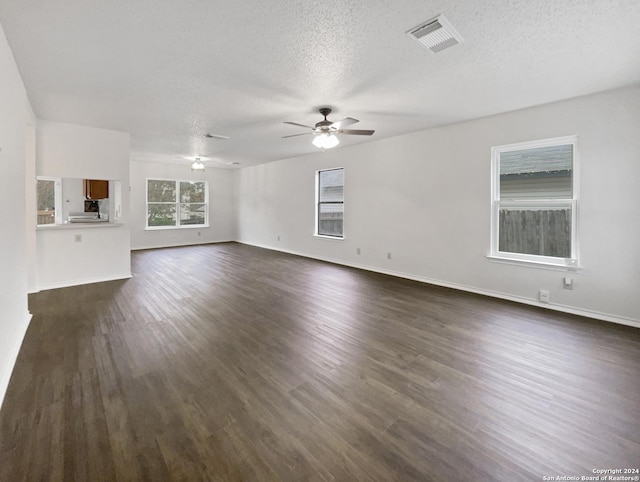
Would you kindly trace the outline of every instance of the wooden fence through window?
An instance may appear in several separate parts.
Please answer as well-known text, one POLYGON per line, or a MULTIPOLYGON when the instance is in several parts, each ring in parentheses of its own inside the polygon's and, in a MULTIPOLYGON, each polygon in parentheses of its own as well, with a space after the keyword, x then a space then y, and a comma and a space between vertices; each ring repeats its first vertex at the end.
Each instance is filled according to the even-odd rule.
POLYGON ((539 210, 510 210, 505 209, 500 211, 499 228, 499 250, 505 252, 521 253, 566 258, 571 258, 571 211, 567 209, 539 210))

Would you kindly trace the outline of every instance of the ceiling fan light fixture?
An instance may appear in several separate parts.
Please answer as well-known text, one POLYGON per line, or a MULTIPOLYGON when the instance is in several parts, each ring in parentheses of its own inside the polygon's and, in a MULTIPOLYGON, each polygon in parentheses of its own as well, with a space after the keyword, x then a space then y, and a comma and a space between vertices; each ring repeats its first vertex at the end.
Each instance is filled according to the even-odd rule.
POLYGON ((314 138, 312 142, 314 146, 325 149, 329 149, 334 147, 338 145, 339 141, 338 137, 333 134, 322 133, 314 136, 314 138))
POLYGON ((200 158, 196 158, 191 164, 191 171, 193 172, 197 171, 204 172, 205 168, 204 164, 201 162, 200 158))

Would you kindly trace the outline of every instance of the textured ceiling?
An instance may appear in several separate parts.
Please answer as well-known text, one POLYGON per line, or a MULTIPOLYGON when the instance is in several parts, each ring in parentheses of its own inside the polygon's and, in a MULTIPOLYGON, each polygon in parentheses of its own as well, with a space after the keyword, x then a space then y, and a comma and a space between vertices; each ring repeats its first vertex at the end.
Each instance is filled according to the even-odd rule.
POLYGON ((320 120, 317 107, 332 106, 332 121, 349 115, 362 121, 352 128, 377 130, 373 137, 343 136, 341 146, 363 142, 633 84, 640 82, 640 2, 636 0, 463 0, 341 0, 306 1, 116 0, 0 0, 0 21, 11 46, 37 117, 130 132, 132 159, 179 160, 187 156, 201 155, 244 166, 316 152, 309 135, 281 140, 281 136, 303 132, 301 128, 283 124, 288 121, 311 125, 320 120), (404 32, 437 14, 444 14, 466 41, 434 55, 409 38, 404 32), (206 132, 232 137, 229 141, 203 138, 206 132))

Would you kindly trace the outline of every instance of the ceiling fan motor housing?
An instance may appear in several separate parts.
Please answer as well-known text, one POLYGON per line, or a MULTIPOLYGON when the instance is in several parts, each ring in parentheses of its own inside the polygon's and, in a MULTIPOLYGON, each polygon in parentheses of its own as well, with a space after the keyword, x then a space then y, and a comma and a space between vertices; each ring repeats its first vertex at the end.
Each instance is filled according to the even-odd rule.
POLYGON ((318 130, 324 131, 329 130, 329 126, 334 122, 327 120, 327 116, 332 112, 332 109, 328 108, 320 108, 319 110, 320 114, 324 116, 324 120, 319 122, 315 124, 315 128, 318 130))

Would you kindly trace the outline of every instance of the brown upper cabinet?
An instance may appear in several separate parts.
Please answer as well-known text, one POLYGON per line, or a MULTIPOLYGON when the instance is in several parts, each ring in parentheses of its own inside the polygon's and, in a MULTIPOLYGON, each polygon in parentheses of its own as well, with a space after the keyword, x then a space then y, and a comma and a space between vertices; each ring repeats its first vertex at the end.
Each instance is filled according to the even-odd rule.
POLYGON ((109 180, 95 180, 85 179, 83 192, 86 199, 96 200, 101 199, 105 199, 109 197, 109 180))

